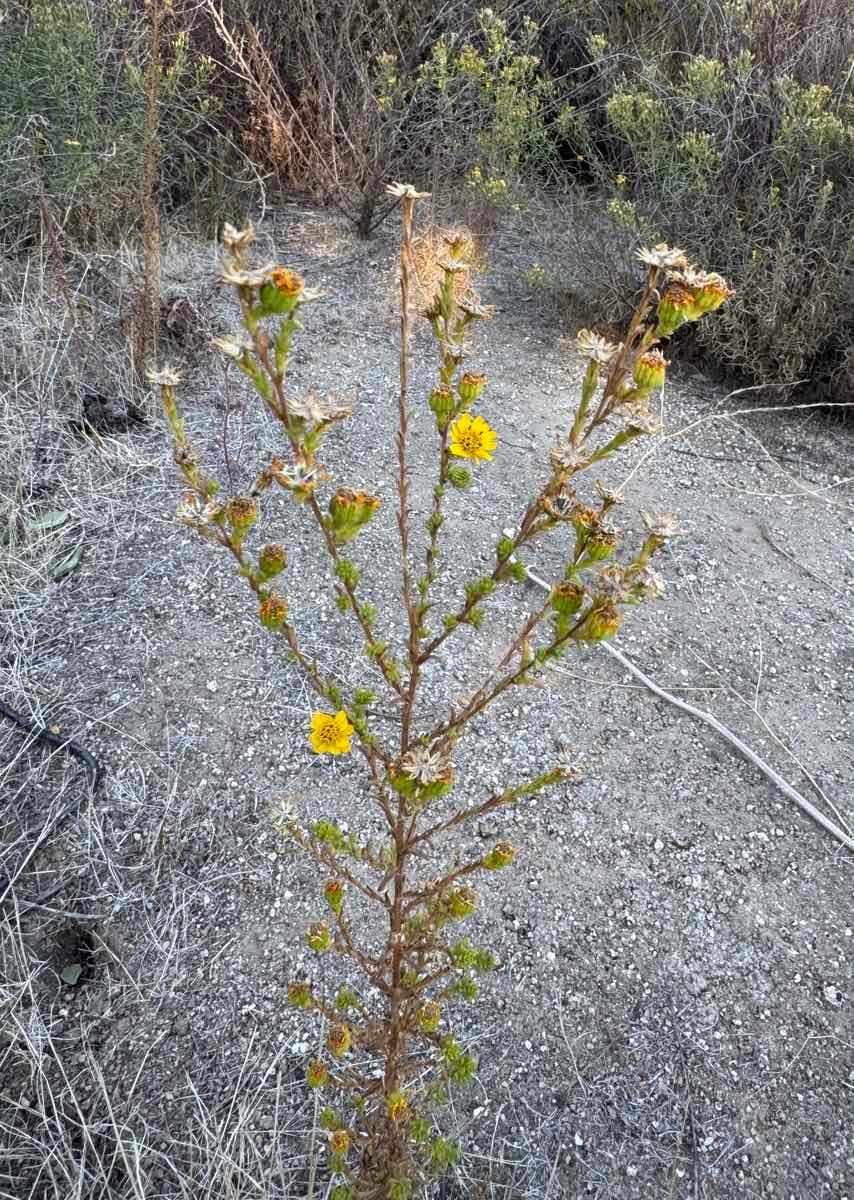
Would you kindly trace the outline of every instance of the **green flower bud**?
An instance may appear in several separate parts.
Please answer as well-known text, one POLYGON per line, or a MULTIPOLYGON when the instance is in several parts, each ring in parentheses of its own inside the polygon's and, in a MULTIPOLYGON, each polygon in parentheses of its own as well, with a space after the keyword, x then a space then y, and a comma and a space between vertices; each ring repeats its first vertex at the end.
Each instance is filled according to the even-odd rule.
POLYGON ((619 630, 622 618, 620 611, 612 601, 606 601, 605 603, 591 610, 577 632, 576 636, 584 640, 599 641, 612 636, 619 630))
POLYGON ((249 497, 235 497, 228 501, 225 507, 226 515, 237 537, 242 539, 255 523, 258 515, 257 504, 249 497))
POLYGON ((407 1131, 410 1140, 416 1144, 425 1142, 429 1136, 430 1130, 430 1123, 425 1117, 416 1117, 409 1124, 407 1131))
POLYGON ((279 544, 272 544, 264 547, 259 554, 259 565, 257 576, 260 581, 266 581, 278 575, 286 566, 287 556, 284 547, 279 544))
POLYGON ((292 981, 288 984, 287 993, 289 1002, 296 1007, 303 1009, 308 1009, 312 1003, 312 998, 311 987, 307 981, 292 981))
POLYGON ((337 543, 341 545, 353 540, 360 530, 373 516, 380 504, 380 499, 364 491, 340 488, 330 500, 329 505, 332 532, 337 543))
POLYGON ((517 853, 516 849, 507 842, 500 842, 484 857, 483 865, 486 869, 493 870, 501 869, 512 864, 517 853))
POLYGON ((330 1140, 330 1150, 337 1157, 342 1158, 346 1155, 350 1148, 351 1140, 349 1133, 344 1129, 337 1129, 332 1134, 330 1140))
POLYGON ((356 992, 351 988, 347 986, 343 986, 339 988, 335 998, 335 1005, 338 1010, 344 1012, 358 1007, 358 998, 356 992))
POLYGON ((325 922, 316 922, 310 926, 306 934, 306 940, 309 947, 314 951, 318 953, 323 953, 330 949, 332 942, 332 937, 329 929, 325 922))
POLYGON ((344 584, 355 588, 359 580, 359 571, 355 564, 350 560, 343 558, 339 558, 335 565, 335 574, 344 584))
POLYGON ((485 375, 479 373, 467 372, 462 375, 458 385, 459 394, 465 408, 480 397, 484 389, 486 381, 485 375))
POLYGON ((665 381, 666 367, 670 364, 661 351, 656 349, 646 352, 639 357, 635 365, 633 374, 635 383, 640 391, 646 393, 662 387, 665 381))
POLYGON ((441 1017, 441 1008, 437 1001, 427 1001, 418 1012, 418 1024, 421 1031, 427 1033, 432 1033, 436 1031, 439 1025, 441 1017))
POLYGON ((591 534, 584 544, 584 557, 586 563, 601 561, 608 558, 613 552, 616 546, 617 540, 615 534, 603 529, 599 529, 591 534))
POLYGON ((329 1080, 329 1073, 322 1061, 315 1059, 310 1062, 306 1074, 306 1081, 309 1088, 316 1089, 325 1086, 329 1080))
POLYGON ((453 392, 448 386, 438 385, 432 390, 429 401, 429 406, 436 416, 438 429, 442 430, 446 429, 456 409, 456 400, 453 392))
POLYGON ((336 915, 340 914, 343 905, 344 891, 343 885, 339 879, 331 879, 326 882, 324 889, 325 898, 330 908, 336 915))
POLYGON ((562 616, 572 616, 580 609, 584 598, 584 590, 572 581, 566 580, 553 587, 551 596, 552 604, 556 612, 562 616))
POLYGON ((352 1044, 352 1037, 348 1026, 342 1023, 332 1026, 326 1040, 326 1047, 335 1058, 342 1059, 349 1051, 352 1044))
POLYGON ((460 490, 466 489, 471 484, 471 473, 463 466, 456 464, 451 464, 448 468, 447 477, 452 486, 460 490))
POLYGON ((289 611, 288 601, 275 591, 271 591, 260 603, 258 612, 261 623, 264 627, 276 631, 282 629, 287 622, 289 611))
POLYGON ((463 886, 453 891, 444 898, 446 910, 450 916, 456 919, 463 919, 475 911, 477 907, 477 895, 473 889, 463 886))
POLYGON ((658 305, 657 322, 655 333, 657 337, 669 337, 686 321, 694 319, 694 298, 692 292, 678 284, 673 284, 665 291, 658 305))

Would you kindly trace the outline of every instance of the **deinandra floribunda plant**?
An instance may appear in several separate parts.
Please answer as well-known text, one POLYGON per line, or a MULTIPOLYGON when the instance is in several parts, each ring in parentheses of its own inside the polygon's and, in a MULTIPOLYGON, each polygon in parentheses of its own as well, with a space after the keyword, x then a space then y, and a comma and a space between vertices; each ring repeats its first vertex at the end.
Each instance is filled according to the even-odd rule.
POLYGON ((365 766, 364 796, 385 829, 381 843, 358 829, 358 808, 347 831, 328 818, 307 826, 287 804, 273 813, 278 830, 301 847, 320 867, 324 913, 306 930, 307 945, 318 955, 343 955, 362 984, 325 995, 308 977, 289 981, 289 1000, 323 1018, 324 1050, 307 1065, 307 1085, 323 1093, 320 1122, 327 1135, 332 1200, 405 1200, 453 1165, 459 1150, 440 1133, 439 1110, 450 1089, 469 1082, 478 1064, 453 1035, 453 1006, 475 999, 479 976, 495 967, 494 955, 457 931, 478 906, 477 879, 512 866, 517 851, 502 839, 480 856, 424 879, 425 850, 449 855, 447 833, 558 784, 572 772, 566 763, 528 779, 512 780, 474 804, 454 799, 455 758, 463 753, 468 725, 502 696, 577 645, 615 636, 630 606, 660 595, 664 585, 652 562, 663 545, 679 531, 673 514, 644 515, 646 536, 624 554, 610 516, 620 497, 598 483, 582 492, 586 475, 636 439, 654 437, 661 427, 654 405, 669 363, 660 346, 677 328, 716 310, 731 293, 722 277, 691 267, 682 251, 663 245, 637 252, 646 274, 639 300, 621 344, 582 329, 576 344, 587 365, 573 422, 551 447, 539 491, 495 542, 492 568, 467 582, 455 610, 437 618, 434 587, 443 565, 445 505, 500 453, 500 436, 476 410, 488 380, 465 366, 470 333, 492 314, 469 287, 471 246, 463 235, 448 236, 435 294, 422 314, 434 333, 437 355, 436 381, 425 401, 436 420, 436 473, 430 510, 418 527, 412 511, 408 459, 410 334, 413 300, 413 211, 421 196, 410 184, 390 187, 402 210, 400 382, 396 432, 400 592, 378 598, 400 604, 401 645, 379 635, 376 607, 363 595, 356 542, 381 502, 371 493, 333 484, 319 457, 324 440, 351 410, 336 400, 289 394, 287 372, 293 338, 302 327, 303 305, 312 298, 299 274, 281 265, 251 266, 252 229, 223 228, 223 279, 240 301, 241 329, 217 347, 234 360, 282 429, 283 454, 260 464, 250 494, 225 498, 188 439, 177 405, 178 373, 167 367, 151 376, 160 390, 186 492, 180 518, 203 538, 225 550, 251 591, 261 624, 280 639, 318 697, 306 731, 306 754, 359 754, 365 766), (289 613, 286 547, 257 537, 265 494, 275 487, 287 491, 329 556, 337 605, 353 617, 354 631, 393 712, 393 739, 372 720, 374 692, 336 682, 307 652, 289 613), (419 688, 432 657, 464 627, 480 628, 493 592, 525 579, 524 553, 546 535, 557 535, 565 547, 565 570, 539 608, 523 618, 500 662, 427 729, 417 724, 419 688))

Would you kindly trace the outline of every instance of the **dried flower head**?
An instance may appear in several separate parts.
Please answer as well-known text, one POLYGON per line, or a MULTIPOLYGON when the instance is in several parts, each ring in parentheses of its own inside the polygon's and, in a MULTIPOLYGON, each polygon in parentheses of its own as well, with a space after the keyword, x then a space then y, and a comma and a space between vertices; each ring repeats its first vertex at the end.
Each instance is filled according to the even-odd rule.
POLYGON ((645 527, 656 538, 665 541, 675 537, 683 535, 686 531, 680 527, 676 515, 669 512, 654 514, 643 512, 642 517, 645 527))
POLYGON ((334 395, 320 396, 314 389, 310 387, 304 398, 289 399, 288 404, 289 413, 312 424, 316 427, 344 419, 352 414, 352 406, 334 395))
POLYGON ((425 198, 429 198, 430 193, 417 191, 413 185, 407 183, 395 182, 386 186, 386 193, 391 196, 401 199, 406 198, 414 200, 425 198))
POLYGON ((354 728, 350 722, 345 711, 341 710, 334 716, 325 712, 316 712, 311 717, 310 743, 316 753, 326 753, 334 755, 350 752, 350 743, 354 728))
POLYGON ((457 303, 460 310, 467 316, 473 319, 482 319, 486 320, 491 319, 494 314, 494 306, 483 304, 477 294, 471 291, 458 298, 457 303))
POLYGON ((256 289, 271 281, 273 272, 277 269, 275 263, 268 263, 260 267, 247 269, 231 264, 222 264, 220 275, 223 282, 237 287, 256 289))
POLYGON ((254 242, 255 238, 254 228, 250 222, 241 230, 236 229, 232 224, 226 222, 223 226, 221 234, 221 240, 224 247, 236 254, 240 254, 254 242))
POLYGON ((423 786, 439 783, 450 783, 452 776, 452 767, 448 753, 444 748, 420 745, 407 751, 399 758, 397 766, 400 772, 417 784, 423 786))
POLYGON ((444 257, 437 260, 437 266, 443 271, 452 274, 463 274, 469 270, 469 264, 463 260, 451 257, 444 257))
POLYGON ((578 332, 576 340, 578 352, 584 357, 601 365, 608 365, 619 351, 620 347, 588 329, 584 328, 578 332))
POLYGON ((638 580, 645 596, 650 599, 657 599, 664 595, 666 590, 665 582, 662 576, 651 565, 646 565, 640 573, 638 580))
POLYGON ((628 430, 644 434, 654 434, 660 432, 663 427, 658 415, 641 401, 627 405, 618 410, 628 430))
POLYGON ((629 577, 625 568, 615 562, 601 571, 598 576, 597 583, 597 590, 600 595, 618 603, 623 602, 631 598, 631 588, 634 581, 629 577))
POLYGON ((252 350, 252 341, 248 334, 242 332, 238 337, 218 337, 212 339, 212 345, 229 357, 235 360, 242 360, 252 350))
POLYGON ((681 270, 688 267, 688 261, 682 249, 668 247, 667 243, 662 242, 651 248, 641 248, 636 253, 636 257, 647 266, 667 270, 681 270))
POLYGON ((482 416, 472 417, 467 413, 462 413, 452 425, 450 431, 450 451, 454 456, 475 460, 491 460, 497 441, 497 435, 482 416))
POLYGON ((549 461, 554 472, 576 472, 589 464, 589 454, 574 446, 571 441, 563 439, 558 435, 549 453, 549 461))
POLYGON ((622 503, 623 501, 623 494, 620 488, 610 489, 600 480, 595 480, 595 490, 602 500, 604 505, 610 508, 622 503))
MULTIPOLYGON (((576 493, 570 488, 561 488, 555 495, 546 495, 541 502, 542 509, 556 520, 568 520, 578 501, 576 493)), ((553 460, 551 465, 555 466, 553 460)))
POLYGON ((302 500, 312 493, 318 484, 328 479, 328 474, 320 464, 310 464, 299 458, 294 464, 286 466, 280 459, 274 458, 270 464, 269 471, 271 476, 282 486, 295 494, 298 499, 302 500))
POLYGON ((181 383, 181 375, 177 369, 169 365, 165 365, 157 370, 151 370, 147 372, 147 379, 152 385, 165 388, 175 388, 181 383))

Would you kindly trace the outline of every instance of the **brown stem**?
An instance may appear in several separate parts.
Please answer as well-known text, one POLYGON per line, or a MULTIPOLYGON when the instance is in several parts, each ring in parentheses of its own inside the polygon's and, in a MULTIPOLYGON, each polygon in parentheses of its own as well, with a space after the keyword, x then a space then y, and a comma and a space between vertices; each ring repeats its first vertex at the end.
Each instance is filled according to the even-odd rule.
MULTIPOLYGON (((284 427, 294 455, 301 454, 300 442, 288 431, 289 414, 284 387, 284 373, 277 370, 270 358, 267 338, 250 314, 251 297, 243 296, 241 300, 246 327, 250 334, 255 352, 274 388, 275 400, 262 395, 263 400, 272 413, 284 427)), ((307 504, 322 534, 327 551, 334 564, 340 560, 339 550, 332 533, 328 527, 315 495, 311 494, 308 498, 307 504)), ((372 643, 376 641, 372 626, 364 617, 361 607, 357 601, 355 587, 348 581, 340 581, 340 585, 347 594, 351 608, 360 624, 367 642, 372 643)), ((404 695, 403 686, 394 676, 388 664, 385 651, 375 656, 375 660, 385 680, 400 697, 404 695)))

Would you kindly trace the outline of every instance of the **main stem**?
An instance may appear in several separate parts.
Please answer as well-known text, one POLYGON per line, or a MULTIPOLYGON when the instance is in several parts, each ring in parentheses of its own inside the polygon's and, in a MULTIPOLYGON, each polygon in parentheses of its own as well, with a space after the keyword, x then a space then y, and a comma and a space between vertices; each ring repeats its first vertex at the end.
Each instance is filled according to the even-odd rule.
MULTIPOLYGON (((409 481, 406 454, 407 449, 410 319, 409 310, 412 252, 412 222, 414 199, 406 195, 402 200, 403 222, 400 286, 401 302, 401 325, 399 411, 399 426, 397 436, 399 475, 398 481, 399 501, 398 523, 401 555, 403 596, 409 624, 409 679, 401 714, 401 751, 405 751, 409 743, 414 704, 420 676, 418 618, 413 601, 412 578, 409 558, 409 481)), ((402 1026, 403 899, 406 888, 405 872, 407 849, 406 811, 404 798, 398 795, 393 832, 395 863, 389 939, 391 959, 388 1035, 384 1082, 385 1095, 391 1095, 399 1086, 401 1060, 404 1050, 404 1034, 402 1026)))

